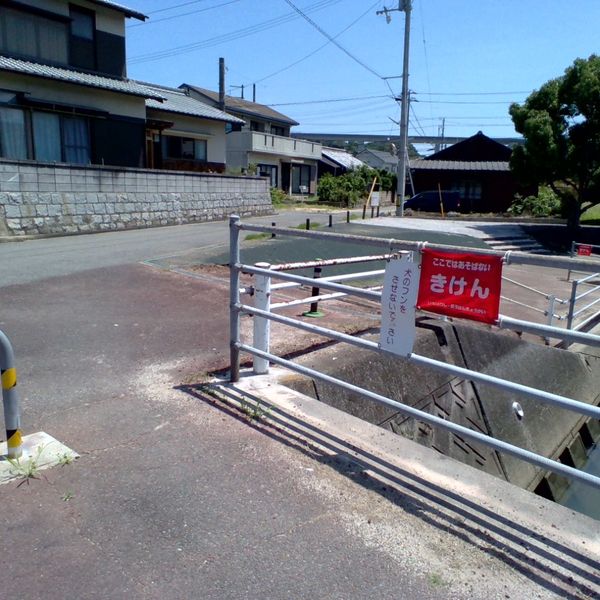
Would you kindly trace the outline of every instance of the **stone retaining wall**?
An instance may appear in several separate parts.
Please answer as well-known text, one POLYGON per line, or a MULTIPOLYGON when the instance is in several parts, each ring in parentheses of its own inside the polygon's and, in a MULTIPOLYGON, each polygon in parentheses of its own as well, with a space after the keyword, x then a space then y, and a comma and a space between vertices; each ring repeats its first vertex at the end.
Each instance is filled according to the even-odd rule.
POLYGON ((269 184, 266 178, 108 167, 85 167, 0 160, 0 236, 16 236, 46 234, 64 234, 136 228, 197 222, 223 219, 233 213, 244 215, 268 214, 272 211, 269 184))

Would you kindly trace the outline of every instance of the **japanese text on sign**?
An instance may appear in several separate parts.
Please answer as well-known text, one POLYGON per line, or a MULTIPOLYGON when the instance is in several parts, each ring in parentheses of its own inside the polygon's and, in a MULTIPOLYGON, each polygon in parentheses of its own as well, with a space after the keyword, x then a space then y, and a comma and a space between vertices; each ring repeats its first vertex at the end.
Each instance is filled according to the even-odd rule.
POLYGON ((403 255, 398 257, 394 257, 387 263, 381 302, 381 330, 379 348, 396 354, 407 356, 412 352, 415 336, 415 308, 419 282, 419 273, 418 266, 409 255, 403 255))
POLYGON ((464 253, 441 252, 425 248, 422 253, 422 270, 417 305, 420 309, 441 314, 490 323, 496 322, 498 318, 501 284, 502 262, 501 257, 464 253))

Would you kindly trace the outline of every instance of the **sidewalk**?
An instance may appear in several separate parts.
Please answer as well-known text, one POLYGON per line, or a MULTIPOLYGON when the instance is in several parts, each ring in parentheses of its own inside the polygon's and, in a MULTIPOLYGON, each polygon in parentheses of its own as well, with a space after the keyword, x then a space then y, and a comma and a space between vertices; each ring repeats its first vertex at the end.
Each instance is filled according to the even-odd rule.
MULTIPOLYGON (((141 264, 123 264, 2 287, 1 325, 15 346, 25 433, 43 429, 81 454, 77 462, 40 473, 38 478, 0 486, 2 507, 0 551, 6 558, 0 581, 4 596, 46 600, 139 598, 266 599, 311 598, 344 600, 416 598, 431 599, 592 598, 600 589, 596 559, 564 546, 563 522, 576 520, 574 513, 560 508, 555 522, 559 544, 532 531, 524 539, 514 532, 509 545, 488 536, 484 522, 467 520, 458 499, 439 490, 443 512, 421 488, 408 480, 399 488, 380 481, 349 454, 308 443, 300 437, 284 434, 277 425, 235 410, 201 390, 189 391, 211 371, 228 363, 228 282, 212 271, 209 277, 191 277, 141 264), (566 567, 548 566, 543 557, 563 551, 566 567)), ((339 303, 337 325, 351 331, 373 325, 359 305, 339 303)), ((297 351, 307 340, 276 329, 277 352, 297 351)), ((597 523, 583 519, 591 536, 597 523)))

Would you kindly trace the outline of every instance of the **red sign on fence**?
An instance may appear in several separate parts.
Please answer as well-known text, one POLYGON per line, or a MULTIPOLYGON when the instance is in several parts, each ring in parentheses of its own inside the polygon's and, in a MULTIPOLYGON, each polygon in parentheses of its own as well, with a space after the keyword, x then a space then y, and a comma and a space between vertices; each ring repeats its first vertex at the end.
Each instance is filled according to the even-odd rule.
POLYGON ((577 254, 581 256, 591 256, 592 254, 592 245, 580 244, 577 247, 577 254))
POLYGON ((463 318, 494 324, 498 318, 501 288, 502 257, 460 252, 444 252, 424 248, 422 252, 421 273, 417 305, 419 309, 445 315, 463 318))

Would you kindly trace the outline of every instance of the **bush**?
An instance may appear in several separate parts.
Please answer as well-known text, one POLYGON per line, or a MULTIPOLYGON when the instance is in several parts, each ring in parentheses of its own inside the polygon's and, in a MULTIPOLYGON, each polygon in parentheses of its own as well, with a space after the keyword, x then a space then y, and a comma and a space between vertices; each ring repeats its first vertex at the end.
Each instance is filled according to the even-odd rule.
POLYGON ((395 176, 384 171, 378 171, 367 166, 363 166, 343 175, 335 177, 330 174, 325 174, 319 181, 317 188, 317 192, 320 202, 348 207, 352 207, 359 203, 361 199, 366 198, 371 188, 374 178, 377 177, 381 185, 381 190, 388 191, 395 188, 395 176))
POLYGON ((558 196, 548 187, 541 187, 537 196, 528 196, 524 198, 517 194, 508 211, 511 215, 529 215, 539 217, 561 214, 561 202, 558 196))
POLYGON ((272 187, 270 191, 272 204, 274 206, 280 206, 291 201, 291 199, 280 188, 272 187))

